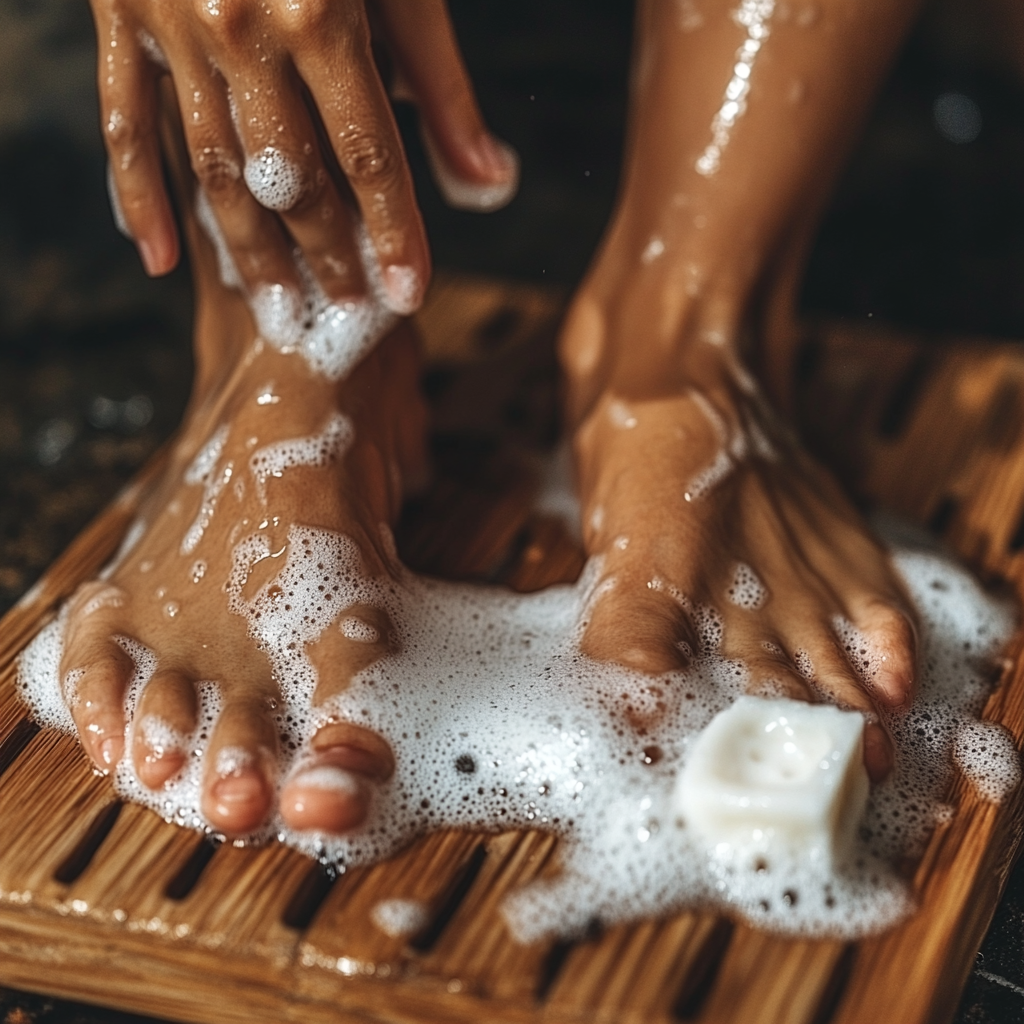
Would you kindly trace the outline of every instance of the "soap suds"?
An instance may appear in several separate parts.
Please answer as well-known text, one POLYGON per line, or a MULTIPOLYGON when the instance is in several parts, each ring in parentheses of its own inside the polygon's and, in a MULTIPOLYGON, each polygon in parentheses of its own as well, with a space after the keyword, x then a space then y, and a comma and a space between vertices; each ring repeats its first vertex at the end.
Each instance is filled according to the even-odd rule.
MULTIPOLYGON (((366 298, 335 302, 329 299, 298 248, 292 254, 300 289, 281 283, 267 283, 246 294, 247 302, 262 338, 281 352, 299 354, 313 371, 333 381, 342 379, 398 321, 384 286, 377 256, 365 227, 359 224, 356 231, 358 247, 368 289, 366 298)), ((215 249, 221 281, 227 287, 245 292, 245 287, 223 233, 204 190, 196 189, 195 211, 197 220, 215 249)))
POLYGON ((346 638, 363 643, 376 643, 380 638, 378 631, 372 626, 363 620, 349 615, 341 623, 341 631, 346 638))
POLYGON ((269 478, 281 478, 286 469, 302 466, 321 467, 342 457, 354 440, 354 429, 350 419, 339 412, 332 412, 320 433, 313 436, 288 439, 258 449, 250 458, 249 467, 255 481, 258 494, 262 502, 266 503, 266 485, 269 478))
MULTIPOLYGON (((354 540, 325 530, 293 525, 281 572, 248 599, 242 591, 252 565, 270 551, 258 533, 237 544, 228 598, 269 660, 282 697, 274 715, 282 738, 281 778, 301 771, 311 737, 326 720, 354 722, 379 732, 393 747, 396 771, 387 782, 373 784, 367 822, 345 837, 290 831, 278 815, 253 840, 279 839, 342 869, 387 857, 424 832, 445 828, 491 831, 540 827, 560 836, 561 873, 511 893, 503 908, 514 935, 525 941, 556 933, 580 935, 595 918, 607 923, 668 914, 686 908, 725 910, 782 933, 854 937, 882 930, 913 910, 911 891, 892 864, 920 854, 942 810, 956 760, 987 799, 1001 797, 1019 780, 1019 760, 1011 741, 977 720, 990 689, 986 668, 1014 628, 1010 610, 988 598, 966 572, 936 554, 900 549, 894 560, 920 613, 922 680, 919 694, 908 712, 881 715, 898 751, 894 773, 874 788, 848 864, 829 873, 800 853, 779 849, 755 864, 727 843, 709 845, 674 810, 675 785, 696 736, 743 693, 750 679, 742 663, 721 657, 722 619, 711 607, 691 605, 699 645, 688 670, 652 676, 587 659, 578 646, 601 588, 601 563, 593 559, 578 583, 528 595, 424 579, 396 566, 397 579, 367 577, 354 540), (376 607, 392 624, 396 641, 376 663, 356 674, 347 689, 314 708, 317 676, 306 649, 329 627, 338 628, 353 606, 376 607), (628 707, 659 709, 640 735, 629 720, 628 707)), ((221 705, 216 684, 202 683, 199 689, 200 725, 186 743, 189 756, 183 772, 157 793, 142 786, 126 758, 114 773, 118 792, 181 824, 205 828, 200 802, 201 758, 221 705)), ((58 676, 63 626, 61 618, 45 628, 21 656, 18 683, 39 721, 72 731, 58 676)), ((156 664, 150 651, 122 640, 137 667, 125 701, 128 717, 156 664)), ((862 659, 860 639, 848 633, 851 652, 862 659)), ((221 773, 238 767, 218 762, 221 773)))
POLYGON ((306 190, 306 182, 301 168, 278 149, 267 146, 259 153, 247 159, 244 170, 244 179, 250 192, 261 206, 277 212, 286 212, 296 205, 306 190))
POLYGON ((138 727, 141 731, 142 738, 156 756, 161 757, 170 752, 176 752, 185 750, 186 737, 181 733, 173 728, 165 719, 153 714, 142 717, 138 727))
POLYGON ((1020 785, 1021 779, 1021 767, 1012 735, 1001 724, 985 721, 968 721, 960 725, 955 736, 953 755, 955 763, 983 800, 999 804, 1020 785))
POLYGON ((466 182, 449 169, 428 131, 424 126, 421 135, 433 178, 447 205, 455 209, 473 212, 493 212, 506 206, 514 197, 518 189, 520 170, 518 153, 505 143, 497 143, 508 168, 508 176, 505 182, 489 185, 466 182))
POLYGON ((169 63, 165 53, 152 34, 144 29, 140 29, 136 35, 140 45, 148 58, 155 64, 163 70, 169 70, 169 63))
MULTIPOLYGON (((534 511, 539 514, 554 517, 562 522, 571 538, 581 541, 580 507, 575 494, 571 445, 566 441, 558 446, 551 457, 538 464, 539 486, 533 504, 534 511)), ((596 531, 600 530, 603 519, 603 511, 598 505, 591 514, 591 526, 596 531)))
POLYGON ((222 425, 199 451, 183 475, 184 484, 191 486, 202 486, 203 490, 199 509, 193 522, 189 527, 181 541, 180 550, 182 555, 191 554, 199 544, 214 515, 220 496, 233 475, 233 464, 230 460, 220 469, 218 465, 228 434, 228 425, 222 425))
POLYGON ((352 795, 357 794, 361 788, 359 780, 354 774, 339 767, 328 765, 323 765, 301 770, 295 775, 292 781, 300 786, 352 795))
POLYGON ((262 336, 274 347, 283 352, 300 354, 313 371, 331 380, 338 380, 345 376, 398 320, 389 307, 375 250, 366 230, 360 225, 356 235, 369 293, 365 299, 335 302, 329 300, 298 249, 292 254, 302 285, 302 294, 282 284, 266 285, 250 297, 250 306, 262 336))
POLYGON ((755 610, 761 607, 768 597, 768 591, 751 567, 747 563, 737 563, 733 579, 726 596, 730 603, 746 610, 755 610))
POLYGON ((371 920, 382 931, 393 938, 410 937, 422 931, 429 922, 429 915, 426 905, 420 901, 407 899, 389 899, 376 902, 371 912, 371 920))
MULTIPOLYGON (((689 670, 653 677, 587 659, 579 647, 595 602, 614 585, 593 559, 578 584, 529 595, 425 580, 395 564, 396 580, 366 577, 355 542, 327 530, 293 525, 284 567, 249 600, 242 594, 252 566, 271 552, 258 534, 239 542, 227 587, 231 611, 245 615, 251 636, 266 653, 282 697, 275 721, 283 736, 282 779, 301 771, 311 735, 328 720, 353 722, 376 730, 392 744, 396 771, 388 781, 374 785, 368 822, 344 838, 292 832, 277 816, 251 841, 278 838, 339 867, 373 862, 437 827, 495 830, 541 826, 559 835, 563 870, 557 877, 531 884, 508 897, 504 909, 514 933, 523 941, 554 933, 581 934, 595 918, 607 923, 665 914, 686 907, 727 909, 756 924, 791 934, 857 936, 886 928, 912 909, 910 892, 890 863, 922 852, 931 830, 949 809, 941 802, 957 764, 985 799, 1003 799, 1020 781, 1020 763, 1008 733, 977 719, 988 693, 987 665, 1014 628, 1010 610, 986 597, 967 573, 936 554, 901 549, 894 560, 921 615, 922 687, 908 713, 882 715, 897 748, 896 771, 872 791, 850 863, 831 874, 811 867, 799 853, 780 851, 753 865, 733 848, 710 847, 673 811, 676 781, 695 737, 749 685, 745 667, 721 656, 722 617, 663 585, 692 616, 698 643, 689 670), (345 611, 358 605, 378 608, 394 627, 394 643, 385 655, 321 708, 311 705, 317 677, 306 651, 330 626, 360 640, 359 618, 345 611), (627 712, 655 710, 643 736, 636 733, 627 712)), ((157 794, 140 784, 127 758, 114 777, 120 793, 183 825, 206 827, 200 806, 202 757, 222 704, 216 683, 199 684, 200 726, 183 744, 189 754, 183 771, 157 794)), ((66 610, 23 652, 17 681, 40 721, 72 732, 74 727, 58 681, 61 641, 66 610)), ((858 671, 869 681, 878 659, 852 624, 838 619, 835 627, 858 671)), ((126 715, 156 666, 152 652, 123 641, 137 668, 126 698, 126 715)), ((214 479, 224 443, 215 435, 189 468, 191 483, 214 479)), ((757 586, 737 568, 734 591, 756 601, 757 586)), ((813 678, 810 660, 796 652, 799 671, 813 678)))

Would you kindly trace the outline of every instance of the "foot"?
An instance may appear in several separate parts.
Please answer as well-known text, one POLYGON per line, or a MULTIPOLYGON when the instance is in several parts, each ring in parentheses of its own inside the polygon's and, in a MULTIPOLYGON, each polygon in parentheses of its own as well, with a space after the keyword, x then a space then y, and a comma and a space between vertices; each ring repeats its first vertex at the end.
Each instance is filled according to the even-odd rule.
POLYGON ((872 779, 883 778, 892 765, 892 746, 878 712, 907 706, 914 689, 916 648, 913 611, 886 553, 828 473, 813 462, 771 412, 755 384, 736 359, 727 324, 738 321, 716 304, 712 322, 693 305, 679 323, 679 341, 670 360, 644 349, 641 339, 652 330, 644 319, 656 304, 643 288, 665 288, 664 282, 632 282, 631 288, 601 290, 598 274, 577 298, 561 342, 569 379, 570 416, 576 419, 575 447, 587 552, 603 557, 603 577, 612 582, 595 608, 582 644, 588 654, 655 674, 679 668, 701 653, 719 653, 746 663, 752 691, 815 701, 823 699, 866 713, 865 762, 872 779))
MULTIPOLYGON (((129 756, 142 783, 156 791, 180 774, 190 756, 204 689, 215 683, 222 709, 204 746, 201 807, 210 825, 231 837, 249 834, 266 822, 276 803, 288 827, 338 833, 356 826, 365 818, 375 782, 391 774, 391 751, 376 735, 351 724, 329 721, 319 729, 288 779, 280 786, 281 730, 274 714, 282 696, 269 659, 254 640, 245 616, 229 609, 228 585, 238 544, 254 536, 270 555, 249 566, 240 597, 248 601, 277 575, 289 546, 289 527, 302 525, 344 534, 356 542, 368 575, 387 576, 393 565, 382 526, 393 521, 399 508, 403 479, 423 470, 423 407, 417 394, 415 344, 408 328, 399 328, 372 351, 343 382, 333 384, 314 374, 300 357, 251 342, 254 331, 242 304, 227 304, 199 320, 199 349, 232 355, 225 338, 246 337, 248 352, 222 372, 205 375, 224 382, 200 395, 166 473, 140 509, 141 536, 103 579, 84 584, 71 601, 60 673, 84 748, 99 768, 107 772, 129 756), (141 646, 152 653, 156 666, 128 721, 124 704, 141 646)), ((304 647, 318 677, 312 704, 322 704, 389 649, 393 630, 379 609, 338 608, 329 623, 351 622, 348 628, 325 628, 304 647)))

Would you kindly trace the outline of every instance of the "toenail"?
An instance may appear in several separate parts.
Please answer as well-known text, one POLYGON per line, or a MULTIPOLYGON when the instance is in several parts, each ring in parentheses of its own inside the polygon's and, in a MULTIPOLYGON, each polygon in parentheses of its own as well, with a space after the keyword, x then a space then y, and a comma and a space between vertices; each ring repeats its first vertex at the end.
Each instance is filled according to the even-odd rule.
POLYGON ((216 809, 219 814, 232 812, 238 805, 251 803, 262 798, 264 790, 262 778, 253 770, 249 770, 220 779, 213 787, 211 794, 216 802, 216 809))
POLYGON ((297 775, 292 781, 296 787, 328 791, 348 795, 355 796, 361 793, 363 787, 359 779, 354 773, 333 765, 322 765, 305 770, 297 775))
POLYGON ((123 750, 123 741, 118 737, 110 737, 101 741, 99 745, 99 751, 100 759, 105 766, 112 767, 118 763, 121 757, 123 750))

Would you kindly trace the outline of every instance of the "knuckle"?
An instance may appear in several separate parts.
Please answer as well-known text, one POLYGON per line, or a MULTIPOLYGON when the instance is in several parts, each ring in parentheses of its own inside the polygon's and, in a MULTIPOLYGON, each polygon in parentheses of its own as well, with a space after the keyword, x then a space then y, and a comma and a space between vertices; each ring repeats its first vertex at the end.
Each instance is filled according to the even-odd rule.
POLYGON ((191 162, 194 173, 198 182, 211 198, 227 198, 238 191, 241 177, 241 168, 231 151, 219 146, 197 146, 191 150, 191 162))
POLYGON ((303 37, 314 36, 334 26, 335 16, 338 6, 329 0, 289 0, 289 2, 277 5, 277 16, 282 27, 291 35, 303 37))
POLYGON ((395 179, 401 165, 398 154, 394 147, 381 138, 379 133, 367 131, 356 131, 343 140, 341 159, 342 169, 350 181, 357 186, 382 187, 395 179))
POLYGON ((251 4, 246 0, 194 0, 195 9, 199 20, 213 38, 229 41, 235 41, 239 39, 248 25, 251 4))
POLYGON ((112 152, 121 153, 136 150, 152 137, 152 130, 138 119, 125 112, 120 107, 112 107, 107 114, 104 123, 104 135, 107 146, 112 152))

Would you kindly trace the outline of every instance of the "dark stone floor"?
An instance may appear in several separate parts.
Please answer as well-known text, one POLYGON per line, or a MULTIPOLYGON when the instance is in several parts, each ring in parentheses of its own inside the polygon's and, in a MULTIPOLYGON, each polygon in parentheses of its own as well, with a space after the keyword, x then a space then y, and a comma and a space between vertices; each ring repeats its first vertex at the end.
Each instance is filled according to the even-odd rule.
MULTIPOLYGON (((155 283, 143 276, 130 246, 115 233, 107 207, 93 84, 95 53, 87 6, 79 0, 0 0, 0 611, 8 607, 172 431, 186 400, 191 370, 188 339, 191 308, 187 271, 155 283)), ((1024 91, 1014 76, 979 59, 963 20, 933 11, 909 42, 885 89, 821 231, 808 272, 803 304, 810 310, 854 318, 871 316, 923 333, 1024 336, 1024 91), (959 128, 934 116, 941 96, 961 112, 959 128), (981 127, 974 141, 957 143, 947 136, 972 127, 981 127)), ((524 157, 522 193, 508 209, 486 218, 445 210, 428 178, 408 110, 401 115, 437 265, 570 285, 580 279, 614 199, 622 135, 632 14, 628 0, 452 0, 455 21, 489 121, 524 157)), ((1014 874, 957 1012, 958 1024, 1024 1022, 1024 867, 1014 874)), ((0 990, 1 1024, 126 1024, 141 1018, 0 990)))

